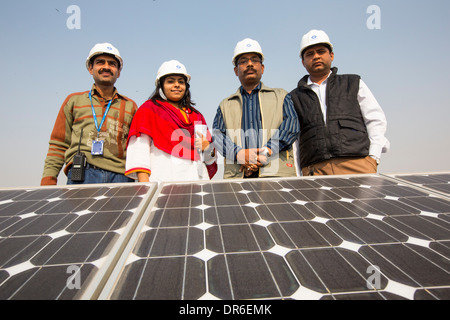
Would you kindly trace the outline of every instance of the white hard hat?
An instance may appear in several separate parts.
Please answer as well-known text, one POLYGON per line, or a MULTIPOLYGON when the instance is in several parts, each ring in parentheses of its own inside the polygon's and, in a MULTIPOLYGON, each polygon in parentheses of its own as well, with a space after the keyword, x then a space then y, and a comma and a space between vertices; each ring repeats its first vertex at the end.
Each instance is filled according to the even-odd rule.
POLYGON ((191 77, 187 72, 186 68, 183 64, 176 60, 171 60, 163 63, 158 70, 157 75, 155 82, 156 87, 157 86, 161 78, 167 75, 172 74, 179 74, 183 75, 187 78, 187 82, 188 84, 191 78, 191 77))
POLYGON ((239 42, 238 42, 234 50, 234 55, 232 61, 233 65, 236 66, 236 61, 235 61, 238 56, 245 53, 258 53, 260 56, 261 54, 262 62, 264 61, 264 57, 260 44, 255 40, 249 39, 251 38, 247 38, 243 40, 239 42))
POLYGON ((103 54, 108 54, 112 55, 119 61, 120 65, 119 69, 122 70, 123 66, 123 60, 119 53, 118 49, 109 43, 97 43, 91 50, 86 60, 86 67, 89 71, 89 68, 90 60, 95 56, 103 54))
POLYGON ((324 31, 320 30, 310 30, 308 33, 303 36, 301 42, 300 57, 301 57, 304 50, 309 47, 318 44, 322 44, 320 43, 326 44, 330 46, 331 50, 333 50, 333 45, 332 45, 328 36, 324 31))

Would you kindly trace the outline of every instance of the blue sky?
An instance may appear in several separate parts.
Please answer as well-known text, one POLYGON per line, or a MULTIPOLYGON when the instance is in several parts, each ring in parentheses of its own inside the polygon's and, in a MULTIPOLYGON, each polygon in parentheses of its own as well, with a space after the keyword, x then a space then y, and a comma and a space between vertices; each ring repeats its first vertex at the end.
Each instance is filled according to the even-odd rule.
MULTIPOLYGON (((450 49, 448 34, 450 30, 450 2, 443 0, 414 1, 408 0, 326 0, 316 1, 282 0, 277 1, 257 0, 203 0, 107 1, 17 0, 0 3, 0 71, 0 107, 3 122, 0 129, 3 151, 0 163, 0 187, 39 186, 50 134, 61 104, 69 93, 89 90, 93 81, 83 64, 94 43, 110 42, 119 49, 124 59, 124 69, 116 85, 117 89, 141 105, 153 91, 156 72, 162 62, 176 58, 184 63, 192 77, 191 88, 193 99, 211 127, 220 101, 238 88, 239 82, 233 71, 231 60, 235 44, 247 36, 260 42, 266 58, 263 83, 291 91, 305 72, 298 55, 301 36, 311 29, 322 29, 328 33, 335 48, 335 61, 340 73, 358 73, 368 85, 385 111, 388 121, 387 136, 391 143, 391 152, 382 155, 380 173, 450 171, 450 105, 449 101, 450 67, 447 56, 450 49), (69 29, 66 22, 73 16, 66 9, 75 4, 80 10, 80 29, 69 29), (372 5, 378 6, 380 15, 376 17, 381 29, 369 29, 366 22, 375 16, 366 10, 372 5)), ((60 184, 65 184, 65 176, 60 174, 60 184)))

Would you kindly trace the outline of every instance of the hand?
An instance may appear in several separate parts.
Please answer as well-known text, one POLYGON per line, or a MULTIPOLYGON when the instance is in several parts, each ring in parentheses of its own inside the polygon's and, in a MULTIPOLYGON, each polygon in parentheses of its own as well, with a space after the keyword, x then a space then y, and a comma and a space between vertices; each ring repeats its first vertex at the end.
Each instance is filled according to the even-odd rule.
POLYGON ((258 159, 258 163, 260 166, 264 166, 268 164, 269 163, 268 159, 272 154, 272 152, 270 148, 265 147, 257 150, 258 154, 257 161, 258 159))
POLYGON ((201 136, 197 138, 195 138, 194 145, 197 150, 199 150, 199 152, 202 152, 208 148, 210 144, 208 140, 200 133, 197 133, 201 136))
POLYGON ((138 182, 149 182, 149 179, 150 175, 148 173, 144 172, 138 172, 137 174, 138 178, 138 182))
POLYGON ((241 165, 240 172, 244 172, 244 175, 247 177, 252 175, 253 173, 258 171, 259 170, 259 166, 251 164, 247 165, 241 165))
POLYGON ((237 160, 238 164, 239 164, 247 166, 249 164, 257 164, 258 162, 258 150, 260 149, 242 149, 238 152, 237 156, 237 160))

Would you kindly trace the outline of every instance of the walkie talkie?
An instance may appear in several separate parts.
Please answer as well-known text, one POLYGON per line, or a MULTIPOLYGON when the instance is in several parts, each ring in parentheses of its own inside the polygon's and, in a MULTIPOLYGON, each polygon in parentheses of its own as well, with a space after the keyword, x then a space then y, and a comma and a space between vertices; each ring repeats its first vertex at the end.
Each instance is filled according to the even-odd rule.
POLYGON ((78 151, 76 155, 74 156, 73 160, 72 169, 71 180, 74 182, 83 182, 85 178, 85 168, 87 163, 85 154, 81 152, 80 147, 83 133, 83 129, 81 129, 80 139, 78 147, 78 151))

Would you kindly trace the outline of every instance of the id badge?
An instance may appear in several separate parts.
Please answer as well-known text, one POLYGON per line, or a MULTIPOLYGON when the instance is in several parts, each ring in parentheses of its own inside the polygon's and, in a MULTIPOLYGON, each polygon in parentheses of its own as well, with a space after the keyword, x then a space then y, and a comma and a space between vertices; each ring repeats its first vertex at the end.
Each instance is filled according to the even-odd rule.
POLYGON ((92 142, 92 146, 91 153, 93 155, 99 156, 103 155, 104 140, 96 140, 92 142))

